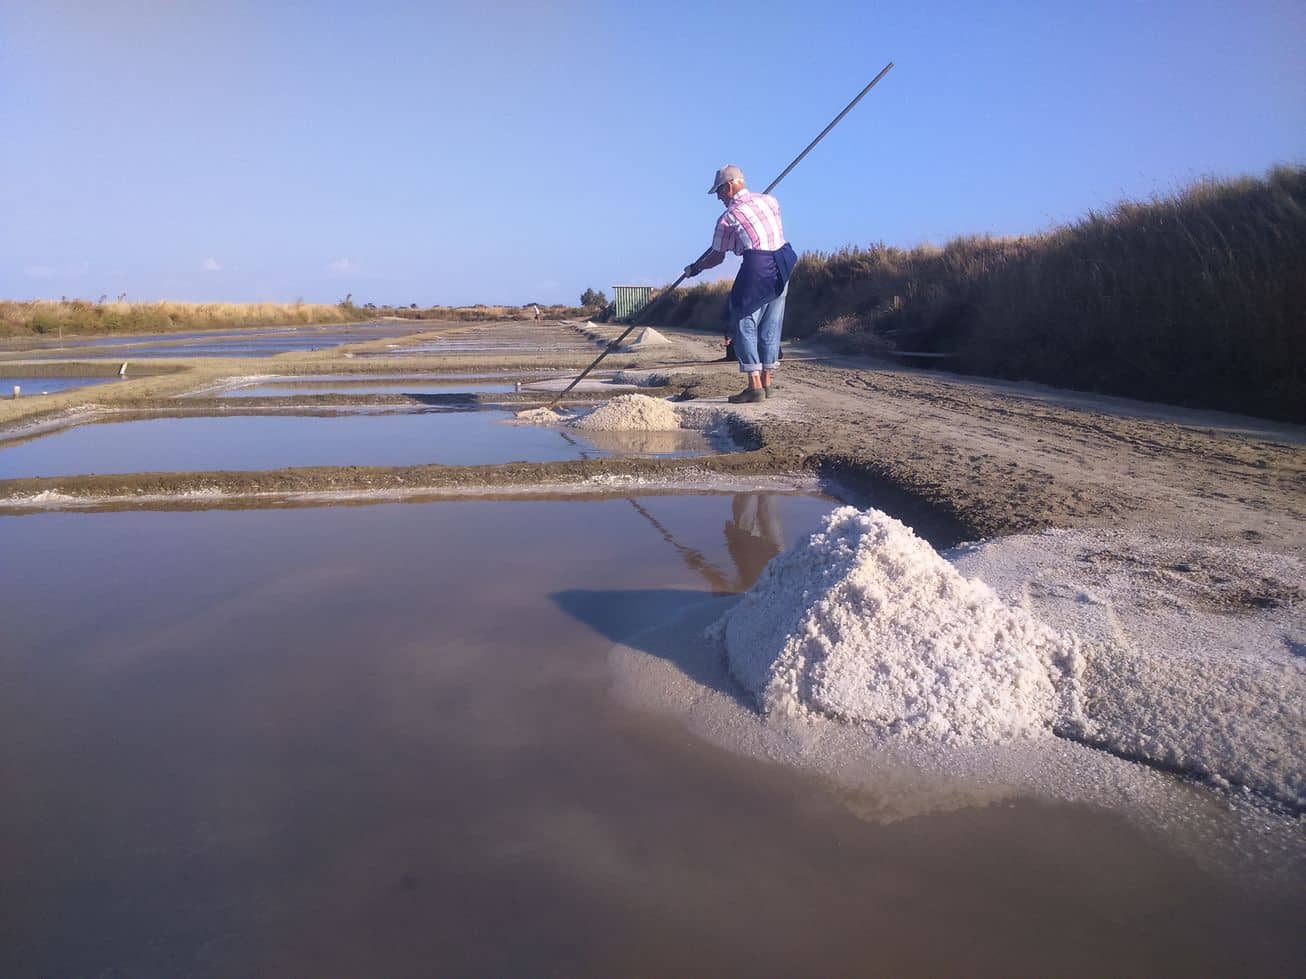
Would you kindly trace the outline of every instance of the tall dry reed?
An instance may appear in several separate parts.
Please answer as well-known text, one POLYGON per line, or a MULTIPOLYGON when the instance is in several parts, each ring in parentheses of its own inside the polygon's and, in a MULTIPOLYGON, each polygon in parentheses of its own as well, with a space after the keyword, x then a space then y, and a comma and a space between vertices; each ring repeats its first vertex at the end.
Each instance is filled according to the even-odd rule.
MULTIPOLYGON (((1041 234, 1012 238, 961 236, 940 247, 895 248, 884 244, 802 256, 791 281, 785 335, 800 337, 821 333, 849 351, 913 351, 951 354, 948 364, 959 370, 1188 405, 1218 408, 1306 422, 1306 168, 1284 166, 1263 177, 1201 182, 1172 196, 1122 204, 1041 234)), ((677 290, 657 316, 667 323, 717 328, 725 303, 725 284, 677 290)))
POLYGON ((81 300, 35 300, 26 302, 0 301, 0 335, 12 335, 65 333, 71 335, 127 332, 165 332, 174 330, 348 322, 366 319, 364 310, 345 304, 207 303, 187 303, 167 301, 135 303, 121 302, 94 303, 81 300))

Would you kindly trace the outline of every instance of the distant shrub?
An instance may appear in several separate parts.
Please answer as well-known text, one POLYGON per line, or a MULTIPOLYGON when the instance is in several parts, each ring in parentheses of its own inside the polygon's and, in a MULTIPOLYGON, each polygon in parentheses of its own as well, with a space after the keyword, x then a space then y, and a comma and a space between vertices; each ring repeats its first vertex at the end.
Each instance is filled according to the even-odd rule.
POLYGON ((581 307, 587 309, 601 309, 607 306, 609 301, 605 293, 600 290, 597 291, 591 288, 587 288, 582 294, 580 298, 581 307))

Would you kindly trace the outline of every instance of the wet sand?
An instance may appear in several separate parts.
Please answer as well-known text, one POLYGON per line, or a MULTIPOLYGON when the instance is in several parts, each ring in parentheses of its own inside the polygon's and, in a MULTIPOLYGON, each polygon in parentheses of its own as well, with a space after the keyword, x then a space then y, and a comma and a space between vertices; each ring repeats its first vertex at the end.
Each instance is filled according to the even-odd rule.
POLYGON ((1302 960, 1299 906, 1202 869, 1173 842, 1096 808, 1022 798, 888 823, 867 820, 831 782, 719 750, 672 720, 613 698, 609 648, 632 630, 670 621, 680 609, 749 585, 771 554, 813 526, 826 500, 714 496, 571 502, 469 502, 310 509, 0 517, 0 532, 25 564, 0 597, 7 641, 0 650, 0 758, 11 793, 0 811, 0 850, 8 883, 0 893, 0 970, 8 975, 619 974, 1287 974, 1302 960))

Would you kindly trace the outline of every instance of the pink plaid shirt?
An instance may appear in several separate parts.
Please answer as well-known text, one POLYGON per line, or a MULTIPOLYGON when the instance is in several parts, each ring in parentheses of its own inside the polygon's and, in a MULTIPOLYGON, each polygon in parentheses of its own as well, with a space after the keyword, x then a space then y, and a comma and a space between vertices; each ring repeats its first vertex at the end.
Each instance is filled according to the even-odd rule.
POLYGON ((725 212, 718 220, 714 230, 712 250, 723 253, 731 252, 742 255, 745 250, 756 249, 771 251, 781 248, 785 243, 778 200, 769 195, 742 190, 729 203, 725 212))

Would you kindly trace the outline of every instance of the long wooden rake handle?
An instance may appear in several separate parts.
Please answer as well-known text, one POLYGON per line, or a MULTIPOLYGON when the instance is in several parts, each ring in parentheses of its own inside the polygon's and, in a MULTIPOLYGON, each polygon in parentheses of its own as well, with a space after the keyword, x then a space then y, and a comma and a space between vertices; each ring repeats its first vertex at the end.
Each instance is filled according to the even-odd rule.
MULTIPOLYGON (((661 299, 670 294, 689 276, 683 271, 674 282, 663 290, 634 316, 626 330, 608 344, 595 360, 590 364, 545 406, 549 410, 564 397, 600 363, 609 354, 620 347, 625 338, 637 327, 658 304, 661 299)), ((890 61, 848 104, 762 192, 769 194, 830 132, 895 65, 890 61)), ((710 246, 694 263, 700 262, 711 256, 710 246)))

